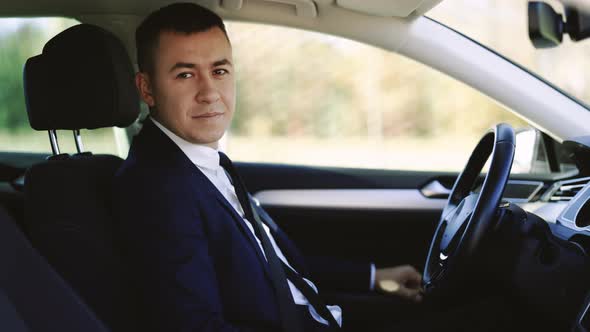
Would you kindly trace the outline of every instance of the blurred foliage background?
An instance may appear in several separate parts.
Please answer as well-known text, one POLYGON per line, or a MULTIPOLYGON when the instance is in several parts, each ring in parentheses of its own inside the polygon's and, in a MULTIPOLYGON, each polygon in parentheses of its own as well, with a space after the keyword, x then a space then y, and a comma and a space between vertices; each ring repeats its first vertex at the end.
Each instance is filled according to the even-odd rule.
MULTIPOLYGON (((293 29, 256 24, 228 22, 228 30, 232 43, 237 76, 237 110, 230 132, 223 141, 223 146, 236 160, 356 167, 434 170, 460 170, 478 140, 486 129, 499 122, 507 122, 519 128, 527 123, 482 94, 426 66, 393 53, 346 39, 293 29)), ((570 45, 551 50, 534 50, 528 39, 526 24, 526 1, 498 0, 445 0, 428 15, 460 31, 516 61, 581 99, 590 100, 590 86, 579 72, 587 64, 588 44, 570 45)), ((27 58, 40 53, 44 43, 59 31, 78 23, 74 20, 58 18, 33 19, 0 19, 0 150, 50 151, 46 133, 35 133, 28 127, 22 85, 22 68, 27 58)), ((86 145, 94 151, 115 153, 116 149, 112 130, 107 129, 83 133, 86 145)), ((70 133, 62 133, 61 143, 67 151, 74 151, 70 133)))
POLYGON ((231 23, 228 27, 234 47, 234 58, 237 65, 238 105, 233 131, 237 135, 264 135, 298 137, 365 137, 378 140, 401 136, 428 137, 443 135, 448 133, 481 134, 493 123, 500 121, 517 121, 514 115, 478 92, 428 67, 396 54, 349 40, 299 30, 242 23, 231 23))
POLYGON ((0 19, 0 120, 0 127, 3 132, 17 133, 30 130, 24 105, 23 80, 23 68, 27 58, 41 53, 44 43, 59 32, 73 25, 78 24, 75 20, 56 18, 30 18, 26 19, 0 19))
MULTIPOLYGON (((32 130, 29 125, 25 105, 23 85, 23 68, 27 58, 41 53, 43 46, 47 41, 58 33, 73 25, 80 24, 76 20, 63 18, 27 18, 23 19, 0 19, 0 150, 7 151, 51 152, 47 133, 32 130)), ((116 153, 117 147, 112 128, 89 131, 83 129, 82 134, 84 138, 85 147, 89 150, 105 153, 116 153)), ((63 152, 75 152, 75 145, 72 133, 59 131, 58 136, 60 147, 63 152)))

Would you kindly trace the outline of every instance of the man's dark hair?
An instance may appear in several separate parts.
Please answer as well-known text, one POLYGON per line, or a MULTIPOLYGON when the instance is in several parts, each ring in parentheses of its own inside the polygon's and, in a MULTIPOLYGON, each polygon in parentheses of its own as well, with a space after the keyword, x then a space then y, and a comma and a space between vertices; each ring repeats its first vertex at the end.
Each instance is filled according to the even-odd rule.
POLYGON ((217 14, 210 10, 193 3, 175 3, 161 8, 147 16, 139 26, 136 31, 136 44, 138 65, 140 71, 152 74, 155 68, 154 63, 154 57, 156 49, 158 45, 160 33, 164 31, 168 31, 187 34, 203 32, 215 27, 221 28, 227 39, 227 34, 225 26, 221 18, 217 14))

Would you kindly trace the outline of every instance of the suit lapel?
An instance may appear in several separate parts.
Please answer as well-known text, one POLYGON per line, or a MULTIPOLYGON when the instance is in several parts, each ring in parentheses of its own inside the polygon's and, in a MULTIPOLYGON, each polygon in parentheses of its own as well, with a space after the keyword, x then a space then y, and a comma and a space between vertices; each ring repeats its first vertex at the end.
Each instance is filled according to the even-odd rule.
POLYGON ((137 146, 140 153, 147 154, 151 157, 177 164, 187 171, 191 178, 190 182, 196 192, 200 192, 205 191, 205 197, 215 197, 215 200, 224 208, 241 232, 256 254, 266 275, 270 279, 270 273, 268 264, 254 236, 241 217, 211 182, 171 139, 168 137, 150 120, 146 120, 140 133, 134 140, 133 144, 137 146))
POLYGON ((197 187, 202 191, 205 187, 208 192, 207 194, 215 197, 217 201, 231 216, 234 222, 240 230, 243 235, 244 235, 254 251, 255 251, 264 270, 266 275, 270 278, 270 274, 269 267, 260 247, 251 230, 247 226, 242 218, 225 198, 209 180, 193 163, 195 170, 195 174, 198 179, 197 181, 202 183, 197 187))

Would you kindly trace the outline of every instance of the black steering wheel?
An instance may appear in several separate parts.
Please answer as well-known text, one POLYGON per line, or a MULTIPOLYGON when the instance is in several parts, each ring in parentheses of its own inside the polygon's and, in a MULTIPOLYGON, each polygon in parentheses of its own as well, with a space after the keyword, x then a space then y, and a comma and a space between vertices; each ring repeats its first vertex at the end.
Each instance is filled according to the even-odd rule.
POLYGON ((490 232, 497 220, 496 212, 499 206, 511 169, 515 148, 515 136, 513 128, 507 124, 498 124, 484 135, 472 153, 466 166, 455 182, 432 240, 427 258, 423 275, 423 285, 426 295, 441 294, 453 289, 466 273, 466 269, 486 234, 490 232), (489 170, 478 193, 474 190, 480 172, 491 154, 491 159, 489 170))

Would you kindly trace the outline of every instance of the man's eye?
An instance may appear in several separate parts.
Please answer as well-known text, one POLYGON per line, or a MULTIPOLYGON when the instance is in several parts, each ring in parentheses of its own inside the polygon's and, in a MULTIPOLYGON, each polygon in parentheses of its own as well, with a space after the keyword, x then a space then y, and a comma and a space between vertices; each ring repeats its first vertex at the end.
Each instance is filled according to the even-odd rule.
POLYGON ((225 69, 217 69, 213 71, 214 75, 219 76, 225 75, 229 73, 229 71, 225 69))
POLYGON ((179 78, 184 79, 193 77, 192 73, 184 72, 179 74, 178 73, 177 78, 179 78))

